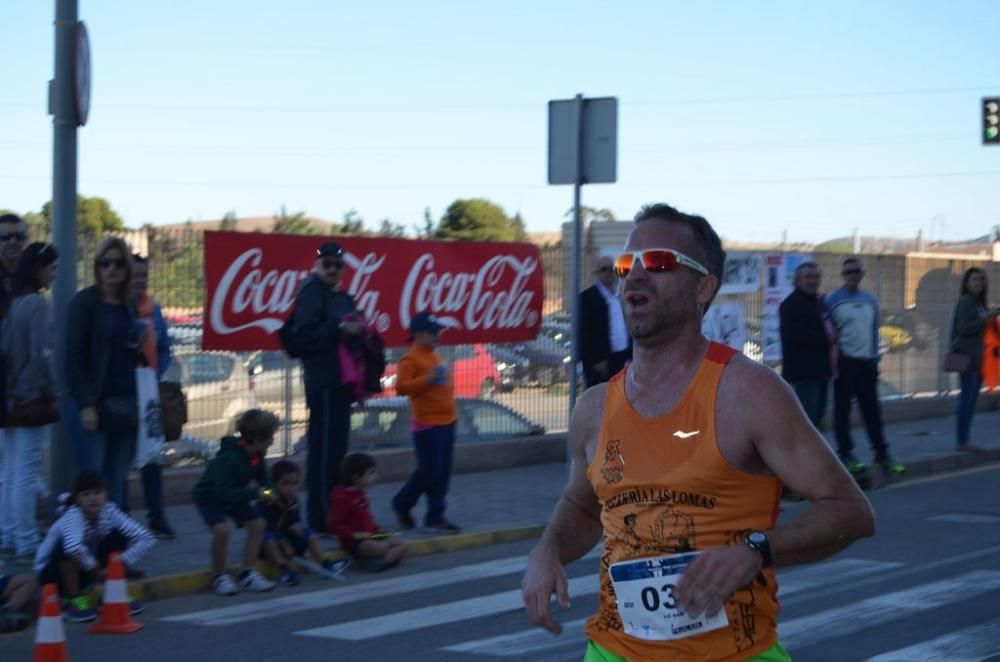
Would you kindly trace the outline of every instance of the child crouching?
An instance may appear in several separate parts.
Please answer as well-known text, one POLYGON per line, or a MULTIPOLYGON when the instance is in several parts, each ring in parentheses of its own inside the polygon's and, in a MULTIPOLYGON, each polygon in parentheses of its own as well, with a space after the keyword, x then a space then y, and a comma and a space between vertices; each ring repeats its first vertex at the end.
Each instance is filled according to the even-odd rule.
POLYGON ((350 559, 330 560, 324 558, 324 551, 318 537, 312 529, 304 527, 301 521, 300 508, 298 497, 302 476, 297 464, 287 460, 280 460, 274 464, 271 470, 271 478, 275 493, 274 499, 263 506, 268 526, 264 541, 264 550, 269 561, 280 569, 280 582, 286 586, 299 585, 299 578, 289 566, 290 559, 308 555, 312 562, 321 566, 329 578, 336 577, 350 565, 350 559))
POLYGON ((279 425, 278 419, 273 413, 258 409, 251 409, 242 414, 235 423, 240 437, 226 437, 221 440, 220 450, 210 461, 193 491, 193 499, 203 519, 212 530, 211 559, 213 574, 213 590, 220 595, 233 595, 244 589, 254 592, 270 591, 275 586, 254 569, 260 552, 266 528, 260 501, 271 498, 264 455, 273 442, 274 435, 279 425), (226 570, 227 550, 230 528, 226 521, 227 517, 231 518, 238 528, 246 527, 247 532, 238 584, 226 570))
MULTIPOLYGON (((135 570, 136 563, 155 543, 155 539, 147 529, 120 510, 118 506, 109 500, 101 475, 95 471, 84 471, 75 478, 67 509, 52 525, 36 554, 34 568, 42 584, 57 583, 64 597, 63 612, 66 619, 75 622, 86 622, 95 620, 97 613, 84 590, 95 582, 105 581, 110 554, 121 551, 120 559, 126 570, 135 570)), ((142 610, 141 604, 129 598, 130 613, 135 614, 142 610)))
POLYGON ((377 476, 374 459, 369 455, 355 452, 344 457, 340 466, 340 482, 331 493, 328 518, 328 530, 339 538, 342 548, 356 558, 366 561, 364 568, 376 571, 398 564, 408 551, 407 541, 392 536, 391 532, 380 530, 371 513, 366 491, 375 483, 377 476))

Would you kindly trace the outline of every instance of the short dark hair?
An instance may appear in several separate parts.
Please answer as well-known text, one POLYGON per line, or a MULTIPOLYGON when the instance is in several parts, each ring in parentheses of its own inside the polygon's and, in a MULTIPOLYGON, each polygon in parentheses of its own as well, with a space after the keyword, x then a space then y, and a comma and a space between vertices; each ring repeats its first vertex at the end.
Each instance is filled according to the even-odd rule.
POLYGON ((250 409, 243 413, 237 418, 235 426, 240 436, 247 441, 253 443, 273 436, 277 430, 280 424, 278 417, 272 412, 260 409, 250 409))
POLYGON ((371 469, 375 467, 375 461, 373 457, 364 453, 352 453, 347 455, 341 460, 339 476, 341 484, 347 486, 354 486, 357 480, 371 469))
POLYGON ((842 268, 847 265, 854 263, 861 264, 861 259, 852 255, 851 257, 845 258, 842 263, 842 268))
POLYGON ((271 466, 271 475, 272 483, 276 484, 279 482, 286 476, 300 473, 300 469, 294 462, 287 460, 279 460, 271 466))
POLYGON ((638 224, 649 219, 657 219, 685 224, 690 227, 703 254, 702 258, 710 274, 717 278, 717 289, 705 307, 706 312, 722 284, 726 254, 719 236, 709 222, 702 216, 684 213, 665 203, 645 204, 634 217, 634 222, 638 224))
POLYGON ((811 261, 806 261, 801 263, 794 269, 794 275, 797 279, 806 268, 812 268, 819 269, 819 265, 815 262, 811 261))
POLYGON ((97 490, 105 490, 105 484, 102 476, 98 471, 92 470, 86 470, 79 473, 74 479, 72 486, 72 490, 73 496, 84 491, 97 490))
POLYGON ((58 260, 59 256, 55 248, 51 243, 43 242, 35 242, 26 247, 19 258, 14 277, 13 290, 14 296, 38 292, 42 289, 41 270, 49 266, 58 260))
POLYGON ((15 224, 24 222, 24 219, 18 215, 13 213, 5 213, 0 216, 0 224, 15 224))
POLYGON ((141 255, 137 253, 133 253, 131 256, 133 263, 143 264, 144 265, 148 264, 148 258, 141 255))

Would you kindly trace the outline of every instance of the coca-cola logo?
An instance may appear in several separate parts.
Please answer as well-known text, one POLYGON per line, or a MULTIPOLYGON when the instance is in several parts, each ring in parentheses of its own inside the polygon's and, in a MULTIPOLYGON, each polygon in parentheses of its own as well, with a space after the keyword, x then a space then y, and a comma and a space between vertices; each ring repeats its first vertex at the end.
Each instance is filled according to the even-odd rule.
MULTIPOLYGON (((477 260, 464 253, 458 256, 437 250, 416 252, 409 243, 388 244, 365 251, 344 247, 345 272, 343 286, 353 297, 357 308, 380 333, 389 332, 397 341, 405 339, 405 331, 416 312, 429 311, 449 328, 467 333, 486 333, 501 334, 481 337, 505 337, 538 326, 541 305, 540 264, 537 255, 521 248, 497 255, 493 246, 468 245, 482 257, 477 260)), ((232 258, 218 267, 222 270, 215 283, 209 282, 207 331, 217 336, 234 336, 255 329, 269 336, 278 332, 294 305, 299 286, 310 274, 309 267, 292 265, 273 266, 275 261, 267 251, 279 251, 283 256, 287 248, 245 244, 234 251, 227 251, 232 258)), ((258 341, 238 340, 242 348, 258 341)), ((228 346, 212 340, 216 346, 228 346)))

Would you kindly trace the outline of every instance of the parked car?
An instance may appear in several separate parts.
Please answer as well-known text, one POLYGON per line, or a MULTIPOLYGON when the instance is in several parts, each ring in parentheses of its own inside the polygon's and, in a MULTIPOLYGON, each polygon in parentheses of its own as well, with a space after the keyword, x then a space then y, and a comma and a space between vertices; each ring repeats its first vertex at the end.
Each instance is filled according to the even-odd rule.
POLYGON ((543 388, 567 380, 567 367, 571 361, 570 350, 555 340, 545 336, 540 336, 534 340, 522 343, 508 344, 508 348, 527 360, 527 380, 543 388))
POLYGON ((240 413, 254 405, 249 379, 243 361, 237 354, 230 352, 211 352, 182 348, 177 349, 165 376, 168 380, 180 382, 187 399, 188 419, 183 431, 185 435, 213 441, 230 432, 233 419, 240 413))
POLYGON ((508 392, 518 387, 527 385, 530 380, 530 361, 506 345, 491 344, 486 347, 495 360, 501 380, 501 391, 508 392))
MULTIPOLYGON (((262 406, 266 404, 283 403, 285 395, 285 378, 286 356, 282 351, 258 351, 250 354, 246 360, 246 367, 250 381, 250 390, 262 406)), ((297 359, 287 359, 291 374, 291 394, 293 402, 304 402, 305 396, 301 362, 297 359)))
MULTIPOLYGON (((355 405, 351 420, 350 444, 352 448, 366 448, 402 446, 409 446, 412 441, 412 432, 410 428, 410 406, 407 398, 397 396, 370 400, 363 406, 355 405)), ((456 437, 458 442, 486 441, 544 434, 544 428, 511 409, 492 400, 460 397, 456 399, 458 418, 456 437)))
MULTIPOLYGON (((501 375, 496 362, 484 344, 442 347, 438 351, 453 368, 456 397, 487 397, 500 390, 501 375)), ((385 398, 397 396, 395 388, 398 363, 407 349, 391 349, 387 354, 387 366, 382 380, 383 392, 376 397, 385 398)))

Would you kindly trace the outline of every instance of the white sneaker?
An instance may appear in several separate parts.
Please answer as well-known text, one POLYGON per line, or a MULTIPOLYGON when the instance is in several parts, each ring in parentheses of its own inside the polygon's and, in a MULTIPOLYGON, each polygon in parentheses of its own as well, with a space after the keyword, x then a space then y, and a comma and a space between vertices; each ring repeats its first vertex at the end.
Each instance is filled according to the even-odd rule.
POLYGON ((229 596, 237 594, 240 590, 239 586, 229 573, 224 573, 215 577, 212 584, 214 592, 218 595, 225 596, 229 596))
POLYGON ((253 592, 265 592, 270 591, 275 587, 275 583, 268 580, 261 575, 255 570, 250 570, 248 574, 241 580, 242 587, 247 590, 253 592))

